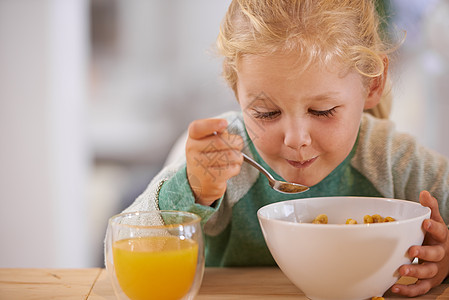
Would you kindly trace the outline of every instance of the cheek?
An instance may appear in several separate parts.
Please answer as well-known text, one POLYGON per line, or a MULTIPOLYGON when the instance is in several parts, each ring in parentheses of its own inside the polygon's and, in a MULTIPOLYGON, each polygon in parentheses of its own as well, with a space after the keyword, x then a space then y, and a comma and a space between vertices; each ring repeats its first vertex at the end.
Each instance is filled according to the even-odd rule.
POLYGON ((277 130, 273 124, 267 125, 260 122, 255 121, 249 117, 244 117, 245 124, 248 134, 256 148, 260 151, 266 154, 278 153, 278 147, 283 144, 282 137, 279 130, 277 130))
POLYGON ((351 150, 354 144, 357 137, 359 127, 359 123, 355 122, 348 123, 346 122, 338 122, 330 126, 326 126, 326 128, 321 128, 318 126, 315 127, 317 131, 315 137, 320 140, 320 146, 324 151, 328 153, 332 153, 336 156, 346 157, 351 150))

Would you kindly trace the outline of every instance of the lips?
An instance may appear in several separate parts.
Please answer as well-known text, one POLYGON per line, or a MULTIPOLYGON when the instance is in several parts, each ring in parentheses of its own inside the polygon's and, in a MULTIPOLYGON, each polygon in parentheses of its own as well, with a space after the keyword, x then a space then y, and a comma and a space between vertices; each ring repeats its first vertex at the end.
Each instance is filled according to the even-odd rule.
POLYGON ((292 166, 296 168, 306 168, 308 167, 316 161, 317 157, 315 157, 313 158, 308 160, 302 161, 296 161, 288 160, 287 158, 287 162, 292 166))

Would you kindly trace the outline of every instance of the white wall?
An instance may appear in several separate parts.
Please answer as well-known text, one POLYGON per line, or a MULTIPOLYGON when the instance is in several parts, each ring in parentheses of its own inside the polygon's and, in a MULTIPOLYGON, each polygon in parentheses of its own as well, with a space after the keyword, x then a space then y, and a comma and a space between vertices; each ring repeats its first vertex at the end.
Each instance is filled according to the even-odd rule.
POLYGON ((109 25, 116 28, 115 49, 103 49, 97 52, 94 44, 93 66, 95 73, 95 81, 92 86, 92 101, 90 107, 92 114, 92 137, 95 154, 102 159, 142 163, 159 163, 164 159, 173 142, 187 127, 190 122, 197 118, 213 116, 238 106, 232 93, 221 78, 221 59, 212 53, 212 47, 218 33, 219 25, 230 2, 229 0, 172 0, 168 1, 154 0, 144 0, 122 1, 111 2, 116 4, 116 22, 109 25))
POLYGON ((77 267, 90 265, 87 238, 87 187, 90 161, 86 135, 86 74, 88 47, 88 11, 87 0, 1 0, 0 5, 0 191, 0 267, 77 267))
POLYGON ((394 93, 393 112, 391 117, 396 123, 398 130, 409 133, 417 138, 421 144, 442 154, 449 157, 449 137, 448 133, 449 123, 448 113, 449 109, 449 0, 392 0, 393 8, 395 9, 394 20, 396 28, 407 31, 406 39, 393 61, 394 77, 394 93))

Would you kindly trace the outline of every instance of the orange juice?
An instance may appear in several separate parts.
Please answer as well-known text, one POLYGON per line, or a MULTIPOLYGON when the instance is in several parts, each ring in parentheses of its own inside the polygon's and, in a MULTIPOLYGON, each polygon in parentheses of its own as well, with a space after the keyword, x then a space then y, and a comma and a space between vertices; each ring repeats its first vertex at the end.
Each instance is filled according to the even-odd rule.
POLYGON ((153 237, 147 237, 133 238, 116 241, 113 245, 113 256, 116 275, 121 288, 128 297, 133 300, 148 299, 164 299, 171 300, 180 299, 187 294, 193 282, 197 265, 198 245, 196 242, 190 239, 182 239, 176 236, 157 236, 153 237))

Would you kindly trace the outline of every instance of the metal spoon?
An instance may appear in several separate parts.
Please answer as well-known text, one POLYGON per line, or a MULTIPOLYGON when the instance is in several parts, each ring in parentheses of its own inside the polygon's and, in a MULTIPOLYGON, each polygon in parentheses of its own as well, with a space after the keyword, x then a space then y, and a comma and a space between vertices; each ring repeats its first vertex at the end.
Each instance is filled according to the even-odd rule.
POLYGON ((242 152, 243 157, 245 161, 257 169, 263 174, 267 177, 268 180, 271 187, 275 190, 282 193, 288 194, 301 193, 306 191, 309 190, 309 187, 299 184, 275 180, 271 174, 259 164, 242 152))

